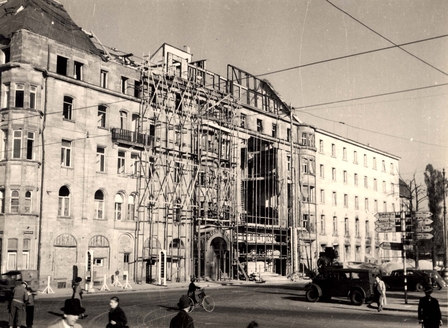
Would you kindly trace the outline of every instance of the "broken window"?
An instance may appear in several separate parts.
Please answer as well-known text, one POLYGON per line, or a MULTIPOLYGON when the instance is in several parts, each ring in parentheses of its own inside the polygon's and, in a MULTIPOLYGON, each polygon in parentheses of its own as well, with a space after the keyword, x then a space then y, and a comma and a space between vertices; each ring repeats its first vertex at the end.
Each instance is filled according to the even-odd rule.
POLYGON ((74 78, 77 80, 83 80, 83 63, 82 63, 75 61, 74 64, 74 78))
POLYGON ((57 56, 56 71, 56 73, 62 75, 66 76, 67 74, 67 69, 68 59, 64 57, 61 56, 57 56))

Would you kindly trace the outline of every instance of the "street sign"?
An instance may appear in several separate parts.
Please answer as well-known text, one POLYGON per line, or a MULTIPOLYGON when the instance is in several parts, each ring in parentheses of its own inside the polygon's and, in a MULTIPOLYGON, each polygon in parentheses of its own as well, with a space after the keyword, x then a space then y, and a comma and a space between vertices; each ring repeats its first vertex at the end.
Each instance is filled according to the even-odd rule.
POLYGON ((375 220, 375 224, 387 223, 394 224, 398 221, 399 223, 400 221, 400 219, 383 218, 379 218, 379 220, 378 218, 376 222, 375 220))
POLYGON ((429 233, 416 233, 415 235, 416 239, 429 239, 433 238, 433 235, 429 233))
POLYGON ((417 221, 417 225, 421 226, 428 225, 433 223, 433 220, 429 219, 422 219, 417 221))
POLYGON ((414 231, 418 233, 423 232, 431 232, 433 229, 433 227, 427 226, 417 226, 416 230, 414 231))
POLYGON ((391 233, 395 232, 395 226, 393 227, 377 227, 375 228, 375 232, 382 233, 391 233))
POLYGON ((379 212, 374 215, 377 219, 391 219, 400 218, 400 212, 379 212))
POLYGON ((380 245, 380 247, 386 250, 403 250, 403 245, 402 243, 388 242, 382 242, 380 245))
POLYGON ((428 218, 432 216, 432 213, 430 212, 417 212, 413 213, 414 218, 418 219, 421 218, 423 219, 428 218))

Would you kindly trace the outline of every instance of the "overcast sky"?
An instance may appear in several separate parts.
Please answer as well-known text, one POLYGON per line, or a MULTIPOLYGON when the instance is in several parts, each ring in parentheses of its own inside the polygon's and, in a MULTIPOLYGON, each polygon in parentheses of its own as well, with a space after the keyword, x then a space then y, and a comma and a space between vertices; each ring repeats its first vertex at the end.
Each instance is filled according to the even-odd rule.
POLYGON ((154 52, 164 42, 180 48, 188 44, 193 54, 193 60, 207 59, 207 69, 225 76, 228 63, 270 81, 286 102, 297 108, 296 114, 302 120, 318 127, 375 147, 401 157, 400 170, 403 177, 408 180, 415 171, 419 180, 423 183, 423 174, 426 164, 431 163, 437 169, 448 168, 448 84, 448 63, 448 37, 434 38, 448 34, 448 0, 412 0, 376 1, 332 0, 332 4, 323 0, 259 0, 200 0, 59 0, 77 24, 87 30, 93 31, 103 44, 140 56, 154 52), (389 49, 265 75, 272 72, 391 46, 429 38, 435 39, 403 46, 411 55, 398 48, 389 49), (380 94, 409 90, 417 90, 378 97, 368 97, 380 94), (364 97, 365 99, 343 102, 339 101, 364 97))

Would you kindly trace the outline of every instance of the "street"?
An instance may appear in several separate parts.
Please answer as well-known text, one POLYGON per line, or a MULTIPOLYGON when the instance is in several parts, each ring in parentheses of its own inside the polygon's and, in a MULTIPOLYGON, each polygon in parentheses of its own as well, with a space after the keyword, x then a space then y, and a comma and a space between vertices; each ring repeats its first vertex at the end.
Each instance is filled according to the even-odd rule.
MULTIPOLYGON (((201 308, 196 308, 191 314, 195 322, 195 327, 245 327, 253 320, 257 321, 261 327, 325 327, 331 325, 331 327, 420 327, 417 323, 417 314, 413 311, 404 311, 388 310, 378 313, 376 307, 370 308, 366 304, 360 307, 351 305, 346 299, 338 299, 327 302, 310 303, 306 301, 301 287, 293 284, 282 285, 254 284, 253 285, 229 286, 218 288, 206 288, 206 294, 212 296, 216 304, 215 310, 211 313, 206 312, 201 308)), ((116 295, 120 298, 120 304, 127 316, 130 327, 169 327, 169 322, 177 313, 177 303, 180 296, 187 290, 179 289, 169 289, 160 287, 164 289, 148 291, 134 291, 103 294, 86 294, 82 302, 89 317, 78 321, 83 327, 105 327, 107 323, 110 297, 116 295)), ((43 328, 57 321, 62 313, 60 309, 63 305, 64 297, 41 297, 36 300, 36 309, 35 328, 43 328)), ((388 296, 391 302, 403 302, 403 294, 399 292, 389 292, 388 296)), ((0 320, 0 327, 7 327, 7 311, 1 311, 0 320)), ((446 302, 446 291, 436 291, 433 296, 446 302)), ((409 293, 409 299, 414 301, 421 297, 422 293, 409 293)), ((446 323, 446 312, 443 319, 446 323)))

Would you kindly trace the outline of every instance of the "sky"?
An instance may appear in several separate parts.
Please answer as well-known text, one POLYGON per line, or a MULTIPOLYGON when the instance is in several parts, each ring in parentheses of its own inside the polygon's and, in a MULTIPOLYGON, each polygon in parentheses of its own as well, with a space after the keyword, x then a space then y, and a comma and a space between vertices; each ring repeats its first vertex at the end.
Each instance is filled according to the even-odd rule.
POLYGON ((93 31, 103 44, 140 57, 155 52, 164 42, 182 49, 185 44, 190 47, 194 60, 207 59, 207 69, 225 76, 228 63, 270 82, 286 103, 294 107, 296 116, 306 123, 382 150, 400 157, 400 175, 406 180, 411 179, 415 173, 418 182, 423 184, 423 173, 427 164, 431 163, 436 170, 448 169, 448 0, 376 0, 308 0, 107 0, 58 0, 77 24, 86 30, 93 31), (393 47, 387 50, 373 51, 385 47, 393 47), (367 54, 352 56, 362 51, 367 54))

